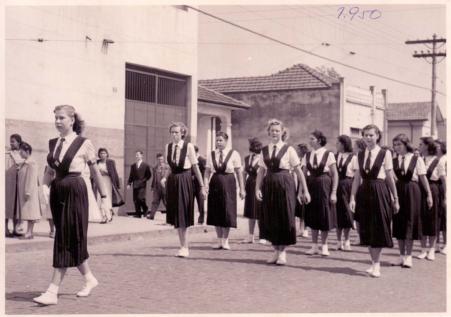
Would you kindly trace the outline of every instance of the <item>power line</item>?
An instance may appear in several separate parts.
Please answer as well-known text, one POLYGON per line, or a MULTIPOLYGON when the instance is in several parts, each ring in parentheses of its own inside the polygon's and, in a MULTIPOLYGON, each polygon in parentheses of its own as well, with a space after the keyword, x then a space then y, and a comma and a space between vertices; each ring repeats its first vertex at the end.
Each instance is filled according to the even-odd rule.
MULTIPOLYGON (((193 10, 205 15, 223 22, 258 36, 262 37, 280 44, 316 57, 348 68, 368 74, 377 77, 409 86, 421 89, 430 91, 430 88, 425 87, 407 82, 376 73, 357 67, 347 64, 341 62, 306 50, 296 46, 267 35, 258 32, 235 23, 222 18, 212 14, 200 9, 187 5, 187 7, 193 10)), ((438 92, 443 95, 445 94, 438 92)))

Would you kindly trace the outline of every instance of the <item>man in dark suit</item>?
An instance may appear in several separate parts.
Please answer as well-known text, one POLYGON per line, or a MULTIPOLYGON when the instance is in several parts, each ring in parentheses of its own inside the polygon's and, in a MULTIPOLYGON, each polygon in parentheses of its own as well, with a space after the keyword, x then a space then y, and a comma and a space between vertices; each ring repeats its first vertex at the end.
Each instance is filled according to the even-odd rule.
POLYGON ((148 212, 148 207, 146 204, 146 185, 147 181, 151 178, 151 172, 148 164, 143 161, 143 153, 140 149, 136 153, 136 162, 131 167, 127 188, 128 189, 133 185, 133 197, 135 208, 135 212, 134 217, 140 218, 148 212))
POLYGON ((159 153, 156 155, 157 163, 153 169, 153 175, 151 183, 152 194, 153 196, 150 213, 147 216, 148 219, 153 220, 156 212, 157 211, 161 200, 166 207, 166 191, 161 184, 161 180, 166 174, 169 169, 169 165, 164 162, 164 158, 163 154, 159 153))
MULTIPOLYGON (((204 200, 201 193, 201 188, 199 183, 193 172, 193 180, 194 186, 195 198, 197 201, 198 208, 199 212, 198 224, 203 224, 205 215, 204 206, 204 200)), ((199 151, 198 147, 194 146, 196 154, 198 161, 198 166, 202 176, 203 179, 205 171, 206 163, 206 159, 199 155, 198 151, 199 151)))

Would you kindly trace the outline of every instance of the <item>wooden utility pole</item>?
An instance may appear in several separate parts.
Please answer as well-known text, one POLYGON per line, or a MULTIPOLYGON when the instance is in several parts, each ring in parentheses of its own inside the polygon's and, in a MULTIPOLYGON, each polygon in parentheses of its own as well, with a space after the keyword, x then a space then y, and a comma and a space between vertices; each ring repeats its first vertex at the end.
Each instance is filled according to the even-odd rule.
POLYGON ((431 104, 431 136, 436 139, 437 135, 436 122, 436 71, 437 57, 446 57, 446 52, 437 52, 437 43, 446 43, 446 39, 444 38, 437 39, 436 33, 434 34, 432 39, 420 40, 410 41, 406 41, 405 44, 425 44, 427 47, 427 44, 432 44, 432 54, 428 49, 427 53, 422 52, 418 54, 416 50, 412 57, 419 58, 432 58, 432 81, 431 104))

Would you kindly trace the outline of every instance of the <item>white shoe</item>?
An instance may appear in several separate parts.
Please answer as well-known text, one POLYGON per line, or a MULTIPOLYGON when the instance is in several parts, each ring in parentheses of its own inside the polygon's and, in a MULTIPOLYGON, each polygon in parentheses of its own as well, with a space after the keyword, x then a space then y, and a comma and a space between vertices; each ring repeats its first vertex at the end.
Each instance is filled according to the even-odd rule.
POLYGON ((310 255, 319 254, 318 246, 317 245, 313 245, 310 250, 306 251, 306 254, 310 255))
POLYGON ((280 252, 278 258, 276 262, 277 265, 285 265, 287 262, 286 257, 286 253, 287 252, 284 251, 280 252))
POLYGON ((418 259, 425 259, 428 253, 426 252, 428 251, 422 250, 421 253, 416 256, 418 259))
POLYGON ((86 283, 82 290, 79 291, 76 295, 79 297, 85 297, 89 296, 90 293, 92 289, 96 287, 98 284, 98 282, 95 278, 94 280, 87 282, 86 283))
POLYGON ((273 255, 268 261, 267 259, 267 264, 274 264, 278 261, 279 255, 279 251, 275 250, 273 255))
POLYGON ((180 257, 185 258, 189 256, 189 249, 184 247, 181 247, 178 252, 177 251, 176 257, 180 257))
POLYGON ((436 249, 432 248, 428 251, 426 258, 427 260, 434 261, 435 259, 435 250, 436 249))
POLYGON ((366 274, 367 273, 371 275, 373 273, 374 269, 374 264, 372 264, 369 269, 366 270, 366 274))
POLYGON ((344 245, 343 241, 337 241, 336 251, 337 250, 344 250, 344 245))
POLYGON ((33 298, 33 301, 40 304, 45 305, 56 305, 57 303, 58 297, 57 299, 57 294, 47 291, 46 292, 41 294, 40 296, 33 298))
POLYGON ((346 240, 344 244, 344 246, 343 250, 346 251, 352 251, 350 240, 346 240))
POLYGON ((230 250, 231 249, 229 244, 228 239, 226 239, 223 241, 222 248, 226 250, 230 250))
POLYGON ((401 255, 399 256, 401 257, 397 258, 399 259, 391 263, 391 266, 401 266, 403 265, 405 261, 405 257, 401 255))
POLYGON ((309 233, 308 230, 304 230, 304 231, 301 236, 304 238, 308 238, 309 237, 309 233))
POLYGON ((411 255, 409 256, 405 256, 404 261, 402 265, 403 267, 408 268, 412 268, 412 257, 411 255))
POLYGON ((222 249, 223 245, 223 241, 221 237, 221 239, 218 238, 218 240, 217 244, 213 245, 212 248, 214 249, 218 249, 216 250, 221 249, 222 249))
POLYGON ((326 244, 322 245, 321 250, 322 248, 321 253, 321 255, 324 256, 329 256, 330 254, 328 250, 328 246, 329 245, 326 244))
POLYGON ((260 244, 265 245, 267 244, 267 240, 263 239, 260 239, 259 242, 260 244))
POLYGON ((255 236, 250 235, 249 237, 245 238, 242 242, 242 243, 249 244, 253 244, 255 242, 254 237, 255 236))
POLYGON ((375 267, 374 267, 372 272, 370 274, 371 277, 378 278, 381 276, 380 269, 375 267))
POLYGON ((447 254, 446 245, 444 245, 442 249, 441 248, 440 253, 447 255, 445 254, 447 254))

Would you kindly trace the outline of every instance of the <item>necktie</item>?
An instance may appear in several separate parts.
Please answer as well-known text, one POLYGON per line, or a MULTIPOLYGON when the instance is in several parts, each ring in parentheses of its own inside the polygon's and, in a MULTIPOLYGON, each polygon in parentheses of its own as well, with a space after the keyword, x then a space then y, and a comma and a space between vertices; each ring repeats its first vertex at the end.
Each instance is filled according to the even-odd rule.
POLYGON ((405 156, 402 156, 401 167, 400 165, 401 173, 403 176, 405 173, 405 156))
POLYGON ((221 150, 219 150, 219 165, 222 165, 223 163, 223 151, 221 150))
POLYGON ((313 168, 315 168, 316 169, 318 165, 317 161, 317 157, 316 153, 314 153, 313 162, 313 168))
POLYGON ((340 172, 341 172, 343 165, 343 158, 344 158, 342 154, 340 161, 339 160, 339 164, 338 167, 340 172))
POLYGON ((61 153, 63 145, 63 144, 65 140, 66 139, 62 138, 61 137, 60 142, 54 153, 54 154, 53 158, 59 161, 59 157, 61 153))
POLYGON ((365 172, 368 174, 370 170, 371 153, 371 151, 368 151, 368 155, 365 165, 365 172))
POLYGON ((272 156, 271 154, 271 159, 274 159, 276 157, 276 153, 277 147, 275 144, 273 147, 272 156))
POLYGON ((176 162, 176 158, 178 147, 177 143, 174 148, 174 151, 172 159, 175 164, 176 162))

